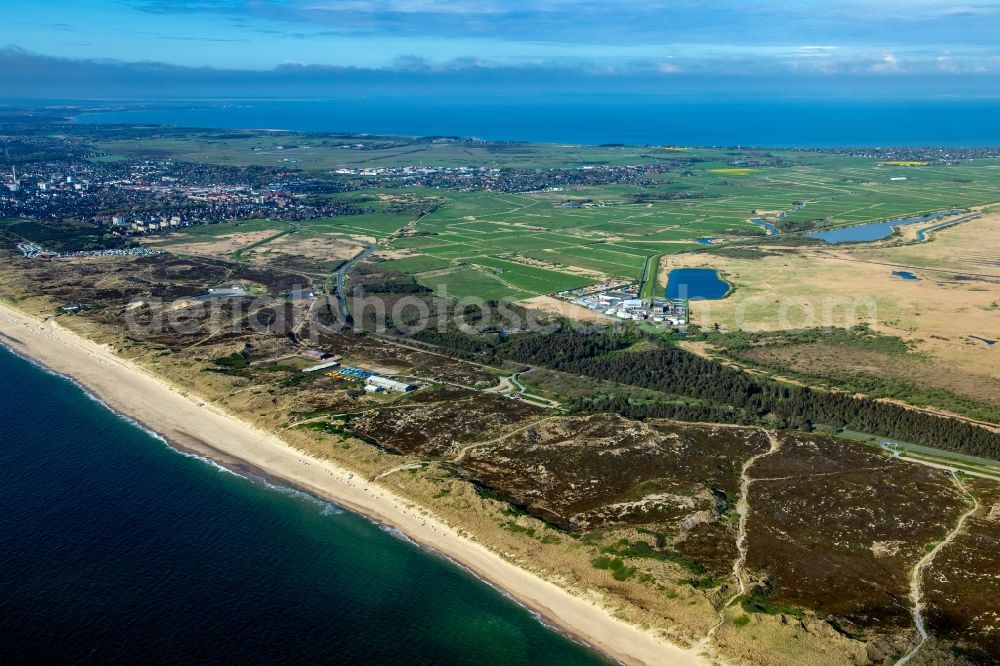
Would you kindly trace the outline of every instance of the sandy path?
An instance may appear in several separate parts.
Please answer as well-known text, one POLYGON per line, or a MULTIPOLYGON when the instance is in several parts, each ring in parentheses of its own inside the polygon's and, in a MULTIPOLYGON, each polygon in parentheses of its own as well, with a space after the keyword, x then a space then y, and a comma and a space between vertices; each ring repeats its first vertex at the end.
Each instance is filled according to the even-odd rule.
POLYGON ((980 505, 977 498, 965 488, 961 481, 953 472, 951 479, 961 492, 971 500, 972 504, 971 508, 960 516, 951 532, 920 560, 912 569, 910 585, 910 597, 913 605, 912 614, 918 634, 918 642, 902 657, 896 662, 896 666, 902 666, 913 658, 928 639, 928 635, 923 614, 924 605, 923 600, 923 575, 925 571, 933 562, 937 554, 960 534, 966 520, 978 510, 980 505))
POLYGON ((746 540, 747 536, 747 523, 750 512, 749 495, 750 487, 754 480, 749 474, 750 470, 757 461, 776 453, 781 449, 781 442, 775 433, 767 431, 767 435, 770 445, 768 451, 757 454, 746 460, 741 469, 741 490, 736 509, 739 519, 736 542, 737 552, 737 557, 733 564, 732 575, 737 584, 737 590, 721 607, 719 611, 719 621, 709 631, 699 644, 699 649, 704 649, 715 633, 724 624, 726 610, 733 602, 746 593, 745 564, 747 556, 746 540))
POLYGON ((116 411, 128 415, 175 444, 202 453, 229 465, 246 464, 400 531, 419 543, 428 545, 507 592, 555 626, 624 663, 688 665, 705 663, 693 650, 679 648, 646 631, 611 616, 606 610, 514 565, 435 518, 416 505, 329 462, 310 457, 290 447, 271 433, 256 429, 199 398, 182 393, 137 366, 118 357, 104 347, 70 332, 52 321, 43 322, 0 303, 0 341, 12 349, 74 379, 116 411))
POLYGON ((738 592, 729 603, 746 593, 746 583, 744 571, 747 554, 746 540, 747 536, 747 523, 750 512, 749 495, 751 485, 753 481, 749 474, 750 469, 759 460, 777 453, 781 447, 781 443, 774 432, 766 432, 770 445, 768 451, 753 456, 744 463, 741 472, 741 494, 737 504, 736 510, 739 517, 738 533, 736 543, 738 556, 733 566, 733 576, 738 585, 738 592))
POLYGON ((456 463, 461 462, 470 451, 474 449, 488 446, 503 441, 540 424, 551 420, 556 417, 545 417, 529 423, 499 437, 490 440, 472 443, 461 448, 455 458, 452 459, 452 463, 456 463))

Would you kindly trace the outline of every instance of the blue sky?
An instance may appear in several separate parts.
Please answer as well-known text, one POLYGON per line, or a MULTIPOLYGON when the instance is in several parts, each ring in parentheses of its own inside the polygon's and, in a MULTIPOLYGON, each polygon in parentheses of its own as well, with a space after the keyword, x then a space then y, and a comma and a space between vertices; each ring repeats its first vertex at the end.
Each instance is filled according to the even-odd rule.
POLYGON ((922 79, 939 88, 938 81, 952 79, 960 94, 1000 94, 994 86, 1000 75, 1000 0, 792 0, 673 0, 669 1, 513 0, 25 0, 4 0, 0 37, 0 65, 32 58, 37 72, 61 63, 119 71, 125 77, 137 63, 170 65, 175 78, 185 71, 197 78, 199 68, 267 72, 314 66, 372 71, 377 78, 388 71, 427 76, 467 70, 562 71, 575 78, 668 80, 672 77, 694 80, 740 79, 841 82, 855 78, 872 90, 894 91, 895 81, 922 79))

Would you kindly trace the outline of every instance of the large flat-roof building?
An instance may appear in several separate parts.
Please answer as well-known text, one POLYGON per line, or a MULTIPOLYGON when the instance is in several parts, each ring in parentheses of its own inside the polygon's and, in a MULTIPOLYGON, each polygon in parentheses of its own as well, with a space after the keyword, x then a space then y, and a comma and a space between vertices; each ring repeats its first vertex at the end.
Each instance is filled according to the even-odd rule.
POLYGON ((402 392, 407 392, 415 390, 415 386, 387 378, 378 376, 372 376, 367 378, 366 382, 368 386, 373 386, 387 391, 402 392))
POLYGON ((339 362, 335 361, 330 361, 321 364, 305 368, 301 371, 304 373, 311 373, 334 368, 339 366, 339 362))

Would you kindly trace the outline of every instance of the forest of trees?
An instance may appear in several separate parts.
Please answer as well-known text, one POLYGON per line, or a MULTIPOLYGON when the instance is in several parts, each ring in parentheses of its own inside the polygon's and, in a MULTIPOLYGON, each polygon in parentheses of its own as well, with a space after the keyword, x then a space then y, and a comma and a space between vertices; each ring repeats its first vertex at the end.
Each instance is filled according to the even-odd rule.
POLYGON ((817 423, 992 458, 1000 458, 1000 434, 968 422, 842 393, 826 392, 762 379, 645 336, 633 326, 613 327, 600 332, 578 333, 564 326, 554 333, 527 333, 505 336, 474 336, 456 332, 423 332, 417 339, 447 349, 455 355, 495 366, 508 360, 689 398, 692 402, 684 405, 674 401, 637 403, 611 394, 573 400, 569 407, 578 411, 619 413, 630 418, 673 418, 682 420, 736 423, 768 423, 779 427, 808 428, 817 423))

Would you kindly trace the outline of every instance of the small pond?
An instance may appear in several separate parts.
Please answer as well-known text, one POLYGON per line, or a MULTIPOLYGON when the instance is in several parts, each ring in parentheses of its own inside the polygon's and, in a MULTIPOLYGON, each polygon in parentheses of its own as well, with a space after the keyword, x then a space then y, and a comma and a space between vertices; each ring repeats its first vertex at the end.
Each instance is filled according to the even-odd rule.
POLYGON ((670 270, 666 292, 666 298, 671 299, 714 300, 724 298, 731 288, 729 284, 720 278, 716 269, 692 268, 670 270))
POLYGON ((900 278, 904 280, 919 280, 920 278, 915 274, 911 272, 905 271, 892 271, 892 276, 900 278))

